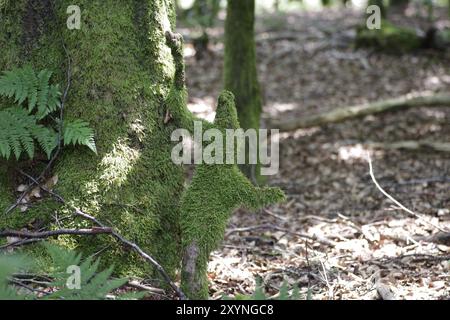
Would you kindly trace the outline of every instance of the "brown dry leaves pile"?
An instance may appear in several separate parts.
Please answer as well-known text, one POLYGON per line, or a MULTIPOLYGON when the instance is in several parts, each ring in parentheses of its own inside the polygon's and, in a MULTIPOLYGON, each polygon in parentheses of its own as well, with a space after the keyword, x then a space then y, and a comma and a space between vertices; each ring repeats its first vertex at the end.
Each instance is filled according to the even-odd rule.
MULTIPOLYGON (((422 139, 448 142, 450 135, 450 109, 437 107, 418 109, 368 117, 344 123, 281 134, 280 172, 270 178, 270 184, 281 187, 289 197, 287 202, 258 213, 239 211, 232 217, 223 246, 213 254, 209 266, 210 290, 213 297, 218 298, 223 294, 253 293, 256 276, 262 277, 268 295, 276 294, 283 280, 298 285, 304 298, 319 299, 379 299, 381 295, 385 299, 448 299, 450 295, 450 239, 433 237, 439 230, 397 208, 377 190, 370 178, 364 143, 422 139), (305 234, 320 240, 306 239, 305 234)), ((449 91, 450 87, 450 60, 448 54, 424 51, 400 56, 388 55, 372 50, 352 50, 350 42, 354 34, 353 27, 361 21, 360 15, 350 10, 327 10, 323 12, 297 13, 259 16, 256 23, 259 77, 263 88, 265 117, 297 117, 315 112, 323 112, 338 107, 402 95, 415 90, 449 91)), ((375 175, 382 187, 407 207, 426 216, 429 221, 450 230, 450 155, 441 153, 371 150, 375 175)), ((223 46, 220 40, 224 30, 219 27, 211 31, 213 42, 206 58, 196 62, 192 47, 187 46, 187 77, 191 111, 208 118, 213 118, 214 100, 221 88, 223 46)), ((420 24, 420 20, 395 16, 396 21, 420 24)))

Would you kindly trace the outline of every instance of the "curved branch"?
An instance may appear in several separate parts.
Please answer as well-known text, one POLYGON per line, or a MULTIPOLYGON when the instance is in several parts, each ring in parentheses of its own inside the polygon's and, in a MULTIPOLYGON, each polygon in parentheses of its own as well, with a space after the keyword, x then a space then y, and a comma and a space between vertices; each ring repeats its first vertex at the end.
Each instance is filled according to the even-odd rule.
POLYGON ((424 92, 413 92, 406 95, 395 98, 357 105, 339 108, 333 110, 329 112, 306 117, 295 117, 285 121, 269 121, 269 127, 279 129, 282 131, 288 131, 322 125, 341 122, 351 119, 362 117, 368 115, 408 108, 426 106, 450 106, 450 93, 437 93, 426 91, 424 92))
POLYGON ((104 227, 99 227, 101 228, 95 227, 97 228, 85 229, 61 229, 48 231, 38 232, 33 232, 13 230, 8 230, 0 231, 0 237, 14 237, 25 238, 40 239, 45 238, 62 235, 86 235, 109 234, 113 233, 112 228, 104 227))

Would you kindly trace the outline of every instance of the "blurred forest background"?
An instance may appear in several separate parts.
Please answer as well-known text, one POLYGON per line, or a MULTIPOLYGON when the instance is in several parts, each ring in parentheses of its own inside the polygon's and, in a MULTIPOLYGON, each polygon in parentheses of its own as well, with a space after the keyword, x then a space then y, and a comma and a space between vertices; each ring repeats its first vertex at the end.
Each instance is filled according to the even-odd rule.
MULTIPOLYGON (((449 237, 433 226, 450 227, 450 113, 448 102, 411 104, 415 107, 369 115, 334 124, 288 126, 294 121, 328 113, 345 107, 406 97, 411 93, 448 94, 450 86, 450 63, 446 33, 450 25, 448 3, 441 1, 396 1, 384 2, 385 19, 379 31, 365 28, 367 1, 268 1, 256 0, 255 36, 257 69, 263 102, 262 127, 281 128, 280 173, 269 178, 268 183, 282 188, 288 196, 286 203, 256 212, 240 211, 232 217, 222 247, 212 255, 208 275, 211 282, 211 295, 217 298, 224 294, 250 294, 254 289, 255 274, 261 278, 266 290, 276 298, 284 281, 300 287, 301 294, 312 299, 377 299, 382 295, 384 299, 446 299, 450 298, 449 237), (399 208, 377 189, 369 174, 367 152, 371 153, 376 178, 386 191, 420 216, 413 216, 399 208), (287 123, 286 130, 279 124, 287 123)), ((185 52, 189 108, 193 113, 210 120, 214 118, 215 97, 223 86, 225 1, 178 1, 178 30, 186 40, 185 52)))

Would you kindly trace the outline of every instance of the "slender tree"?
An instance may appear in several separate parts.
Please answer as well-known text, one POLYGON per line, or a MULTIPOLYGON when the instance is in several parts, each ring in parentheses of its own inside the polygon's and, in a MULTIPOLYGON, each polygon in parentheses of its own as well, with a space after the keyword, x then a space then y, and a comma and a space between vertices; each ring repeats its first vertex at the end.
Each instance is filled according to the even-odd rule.
POLYGON ((375 5, 379 7, 380 9, 381 16, 383 19, 386 18, 387 14, 387 9, 385 5, 383 0, 369 0, 368 3, 369 7, 371 5, 375 5))
POLYGON ((409 2, 409 0, 390 0, 389 2, 390 6, 395 7, 399 7, 403 9, 405 9, 409 2))
MULTIPOLYGON (((252 128, 257 129, 259 128, 262 103, 260 92, 260 88, 257 77, 256 58, 256 53, 254 35, 255 5, 255 0, 228 0, 227 15, 225 25, 225 46, 224 69, 224 83, 225 89, 231 91, 235 96, 240 126, 244 129, 252 128)), ((255 166, 245 165, 240 168, 248 177, 253 176, 258 176, 257 170, 255 166)))

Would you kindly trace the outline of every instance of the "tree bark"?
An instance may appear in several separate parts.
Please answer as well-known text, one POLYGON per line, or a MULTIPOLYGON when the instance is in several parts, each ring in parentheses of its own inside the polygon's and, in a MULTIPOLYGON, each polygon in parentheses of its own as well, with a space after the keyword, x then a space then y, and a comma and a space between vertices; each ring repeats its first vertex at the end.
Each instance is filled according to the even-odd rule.
MULTIPOLYGON (((16 0, 2 3, 0 10, 0 70, 8 70, 16 66, 31 64, 35 70, 48 69, 55 71, 52 81, 65 87, 67 65, 66 48, 72 62, 71 85, 65 107, 65 119, 81 119, 89 122, 94 129, 98 155, 81 148, 65 148, 51 174, 59 177, 56 189, 69 203, 110 224, 128 239, 132 239, 148 252, 152 253, 171 275, 181 262, 178 202, 183 188, 183 169, 171 161, 171 149, 170 134, 175 126, 164 123, 164 100, 171 85, 174 68, 170 51, 165 43, 164 32, 175 27, 174 6, 171 0, 98 1, 88 0, 71 1, 67 0, 16 0), (81 29, 69 30, 66 25, 68 5, 77 4, 81 10, 81 29)), ((88 254, 104 249, 102 261, 106 264, 114 263, 118 273, 150 276, 152 271, 145 263, 141 263, 137 254, 123 251, 118 243, 113 243, 105 236, 94 238, 66 238, 61 242, 81 249, 88 254)), ((65 211, 50 198, 33 205, 26 213, 12 212, 0 219, 0 228, 19 229, 34 221, 42 221, 51 225, 55 211, 65 211)), ((13 170, 17 163, 0 161, 0 208, 2 212, 14 202, 17 196, 13 191, 19 182, 13 170)), ((69 223, 65 228, 82 227, 82 220, 69 223)), ((27 170, 29 174, 37 175, 41 167, 35 166, 27 170)))
POLYGON ((337 108, 329 112, 302 118, 293 118, 286 121, 269 121, 269 127, 279 129, 282 131, 289 131, 297 129, 323 125, 328 124, 342 122, 346 120, 362 117, 368 115, 408 108, 426 106, 446 106, 450 105, 450 94, 446 93, 420 92, 415 92, 400 97, 369 103, 346 107, 337 108))
MULTIPOLYGON (((255 9, 255 0, 228 0, 227 15, 225 25, 225 45, 224 68, 224 86, 226 90, 230 91, 235 95, 236 105, 240 126, 246 130, 251 128, 255 129, 259 128, 262 105, 259 83, 257 78, 256 55, 254 29, 255 9)), ((258 169, 250 165, 241 165, 241 170, 245 173, 248 178, 254 175, 258 176, 258 169)))
POLYGON ((369 0, 368 6, 369 5, 377 5, 380 9, 380 13, 382 18, 386 18, 387 14, 387 9, 385 5, 384 4, 383 0, 369 0))

